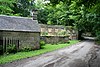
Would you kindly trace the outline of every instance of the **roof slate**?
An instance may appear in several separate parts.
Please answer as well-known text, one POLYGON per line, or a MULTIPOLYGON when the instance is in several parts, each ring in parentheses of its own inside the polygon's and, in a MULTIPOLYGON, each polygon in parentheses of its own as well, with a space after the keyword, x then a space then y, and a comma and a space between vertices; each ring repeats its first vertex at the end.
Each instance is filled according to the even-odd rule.
POLYGON ((32 32, 40 32, 40 27, 37 20, 32 20, 32 18, 19 17, 13 16, 8 16, 0 15, 0 30, 14 31, 19 31, 32 32))

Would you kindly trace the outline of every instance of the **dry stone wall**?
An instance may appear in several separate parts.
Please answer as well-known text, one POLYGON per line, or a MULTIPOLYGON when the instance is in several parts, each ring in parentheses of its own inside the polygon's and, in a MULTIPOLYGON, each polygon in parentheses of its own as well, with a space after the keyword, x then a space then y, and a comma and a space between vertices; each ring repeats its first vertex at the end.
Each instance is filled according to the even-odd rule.
POLYGON ((58 25, 50 25, 40 24, 41 30, 41 36, 69 36, 74 35, 74 36, 78 34, 77 31, 77 30, 70 26, 66 26, 58 25))
POLYGON ((63 42, 63 43, 68 41, 69 40, 73 40, 77 39, 78 34, 77 31, 77 30, 70 26, 66 26, 56 25, 50 25, 40 24, 41 30, 41 40, 43 40, 47 43, 49 43, 54 44, 52 43, 56 44, 55 43, 63 42))
POLYGON ((40 40, 41 38, 41 40, 46 42, 48 44, 56 44, 61 43, 65 43, 70 39, 66 36, 41 36, 40 40))

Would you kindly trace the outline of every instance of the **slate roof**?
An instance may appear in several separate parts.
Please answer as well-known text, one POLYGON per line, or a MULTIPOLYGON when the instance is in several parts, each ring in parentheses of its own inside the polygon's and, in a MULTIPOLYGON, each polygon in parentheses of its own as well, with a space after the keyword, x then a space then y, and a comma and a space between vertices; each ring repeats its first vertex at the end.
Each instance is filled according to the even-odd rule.
POLYGON ((40 27, 37 21, 38 20, 32 20, 32 18, 28 19, 30 18, 21 17, 11 16, 0 15, 0 30, 14 31, 20 31, 33 32, 40 32, 40 27))

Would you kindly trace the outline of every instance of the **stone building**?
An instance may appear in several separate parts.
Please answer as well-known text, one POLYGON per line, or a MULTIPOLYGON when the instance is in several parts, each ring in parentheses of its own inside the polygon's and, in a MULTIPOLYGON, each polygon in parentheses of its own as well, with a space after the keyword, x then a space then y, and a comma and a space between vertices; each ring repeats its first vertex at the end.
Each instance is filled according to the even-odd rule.
POLYGON ((40 45, 39 46, 40 36, 40 26, 38 24, 37 20, 32 20, 32 18, 28 19, 30 18, 21 17, 9 16, 0 16, 0 46, 4 47, 2 48, 5 49, 4 51, 6 51, 6 46, 7 48, 7 45, 11 44, 15 44, 18 50, 19 49, 20 49, 24 47, 31 47, 33 49, 39 49, 40 45))

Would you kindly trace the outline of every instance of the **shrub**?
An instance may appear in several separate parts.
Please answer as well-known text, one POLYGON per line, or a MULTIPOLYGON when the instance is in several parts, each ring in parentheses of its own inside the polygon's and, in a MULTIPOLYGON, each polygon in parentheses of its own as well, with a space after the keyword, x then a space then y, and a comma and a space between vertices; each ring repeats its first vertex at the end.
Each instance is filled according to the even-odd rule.
POLYGON ((14 44, 10 44, 8 45, 7 46, 7 51, 5 52, 10 53, 16 53, 17 51, 16 45, 14 44))
POLYGON ((40 43, 40 47, 41 49, 44 45, 45 47, 46 42, 45 44, 45 41, 41 40, 40 43))

